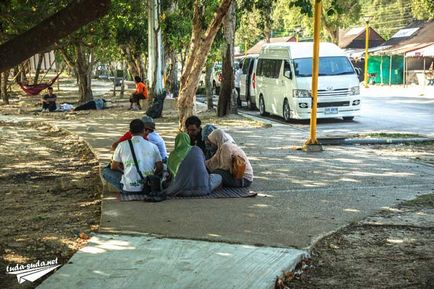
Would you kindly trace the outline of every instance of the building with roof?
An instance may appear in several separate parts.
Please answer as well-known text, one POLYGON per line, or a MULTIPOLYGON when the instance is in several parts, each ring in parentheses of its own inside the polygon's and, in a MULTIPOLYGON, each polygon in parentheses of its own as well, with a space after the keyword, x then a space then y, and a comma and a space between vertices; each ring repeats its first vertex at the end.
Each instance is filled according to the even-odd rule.
MULTIPOLYGON (((366 33, 366 27, 356 27, 346 30, 339 30, 339 41, 338 46, 343 49, 365 49, 366 33)), ((385 39, 371 27, 369 27, 369 48, 371 48, 379 46, 385 42, 385 39)))
POLYGON ((432 47, 434 44, 434 20, 429 21, 414 21, 394 34, 390 39, 385 42, 374 51, 370 51, 368 70, 370 74, 376 74, 375 82, 385 84, 414 84, 425 85, 428 81, 428 76, 427 72, 434 61, 434 55, 432 47))

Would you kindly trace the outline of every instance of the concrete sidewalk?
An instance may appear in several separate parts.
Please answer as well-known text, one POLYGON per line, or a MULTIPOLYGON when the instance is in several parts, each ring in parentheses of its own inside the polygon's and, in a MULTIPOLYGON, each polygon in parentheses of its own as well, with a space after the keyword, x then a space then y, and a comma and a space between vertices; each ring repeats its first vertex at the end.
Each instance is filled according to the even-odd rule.
MULTIPOLYGON (((259 193, 258 197, 250 199, 240 199, 172 200, 159 203, 129 202, 120 202, 107 191, 103 197, 102 208, 101 232, 105 233, 154 234, 165 237, 204 240, 254 245, 307 248, 314 239, 349 223, 363 218, 384 207, 391 206, 403 200, 412 198, 418 193, 426 193, 432 190, 434 183, 434 173, 431 167, 404 159, 379 156, 374 150, 364 147, 326 147, 325 152, 308 154, 304 152, 291 150, 291 146, 300 145, 307 136, 298 130, 293 130, 284 125, 274 123, 272 128, 253 128, 234 126, 227 129, 244 149, 249 157, 255 172, 255 181, 251 188, 259 193)), ((119 136, 125 132, 132 117, 118 118, 105 117, 90 117, 84 122, 77 120, 58 120, 54 121, 57 126, 67 129, 81 136, 95 149, 102 165, 106 164, 111 156, 110 145, 119 136)), ((157 120, 157 130, 166 140, 170 152, 177 132, 177 123, 165 123, 164 120, 157 120)))
MULTIPOLYGON (((300 145, 307 137, 304 132, 274 123, 272 128, 253 128, 232 125, 228 130, 250 158, 255 174, 255 179, 251 189, 259 193, 258 197, 251 199, 172 200, 159 203, 129 202, 118 202, 113 194, 106 192, 103 197, 102 208, 101 233, 110 234, 138 234, 142 237, 119 236, 119 241, 134 243, 133 247, 138 248, 149 238, 149 234, 171 238, 160 241, 174 248, 183 243, 182 239, 202 240, 211 242, 188 241, 192 251, 181 255, 186 258, 204 258, 202 250, 214 252, 227 243, 265 246, 266 258, 271 258, 275 264, 274 274, 278 275, 289 266, 287 260, 296 260, 302 251, 288 251, 281 256, 279 247, 306 248, 316 239, 349 223, 363 218, 384 207, 392 206, 402 200, 412 198, 416 195, 431 192, 434 187, 434 173, 432 167, 396 157, 385 157, 366 147, 327 147, 323 153, 308 153, 291 150, 292 145, 300 145)), ((66 266, 43 283, 41 288, 90 288, 80 281, 85 269, 94 270, 83 278, 96 285, 91 288, 137 288, 131 280, 136 278, 138 270, 131 262, 129 269, 117 275, 118 270, 122 270, 122 264, 135 256, 150 266, 157 266, 149 252, 134 249, 127 254, 125 250, 111 254, 76 254, 74 263, 66 266), (66 287, 72 279, 67 276, 73 276, 75 287, 66 287), (117 258, 124 260, 116 266, 111 265, 117 258), (131 284, 131 286, 109 287, 115 284, 131 284), (81 264, 89 264, 83 269, 81 264)), ((115 139, 126 131, 132 116, 105 117, 89 117, 85 120, 45 120, 79 135, 94 148, 102 165, 106 164, 111 156, 110 145, 115 139)), ((248 266, 256 269, 250 273, 260 277, 262 258, 255 258, 254 249, 252 259, 228 259, 214 265, 223 268, 236 268, 244 272, 248 266)), ((157 130, 167 142, 170 152, 177 130, 177 123, 166 123, 157 119, 157 130)), ((198 283, 187 283, 183 288, 267 288, 273 284, 255 287, 243 287, 236 281, 225 287, 202 287, 201 278, 191 278, 198 283)), ((144 288, 175 288, 171 286, 146 287, 166 278, 168 273, 161 271, 153 273, 148 283, 143 279, 144 288)), ((177 270, 172 277, 180 281, 178 274, 189 275, 182 271, 181 263, 174 261, 171 266, 177 270)), ((152 238, 152 245, 147 250, 161 250, 161 244, 152 238)), ((85 251, 95 247, 91 242, 85 251)), ((103 234, 96 238, 105 238, 103 234)))

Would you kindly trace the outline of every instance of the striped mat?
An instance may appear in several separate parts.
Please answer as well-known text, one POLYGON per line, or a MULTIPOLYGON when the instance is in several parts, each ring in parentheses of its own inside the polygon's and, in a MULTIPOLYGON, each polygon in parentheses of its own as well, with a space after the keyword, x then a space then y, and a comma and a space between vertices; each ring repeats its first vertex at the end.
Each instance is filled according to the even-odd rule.
MULTIPOLYGON (((207 199, 228 198, 246 198, 258 196, 256 192, 252 191, 248 188, 222 188, 208 195, 203 196, 191 197, 174 197, 168 199, 207 199)), ((117 198, 121 201, 144 201, 144 194, 138 193, 120 193, 117 198)))

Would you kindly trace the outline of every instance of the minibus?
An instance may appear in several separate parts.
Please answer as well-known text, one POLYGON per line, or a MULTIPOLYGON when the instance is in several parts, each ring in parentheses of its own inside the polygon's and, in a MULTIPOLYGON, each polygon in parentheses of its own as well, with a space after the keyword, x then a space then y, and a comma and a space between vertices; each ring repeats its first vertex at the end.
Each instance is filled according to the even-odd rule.
MULTIPOLYGON (((292 119, 310 119, 312 96, 312 66, 313 42, 294 42, 290 43, 276 43, 264 45, 259 56, 256 71, 256 92, 259 109, 261 115, 271 114, 283 117, 286 122, 292 119)), ((340 117, 349 121, 359 115, 361 102, 358 76, 356 71, 343 51, 334 43, 320 43, 318 89, 317 118, 331 118, 340 117)))

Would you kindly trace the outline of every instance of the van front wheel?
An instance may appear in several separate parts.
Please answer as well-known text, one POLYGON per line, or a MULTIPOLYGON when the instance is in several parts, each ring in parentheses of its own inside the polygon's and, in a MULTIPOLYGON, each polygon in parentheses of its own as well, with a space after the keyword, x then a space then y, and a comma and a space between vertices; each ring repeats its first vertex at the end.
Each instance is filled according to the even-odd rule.
POLYGON ((263 98, 263 96, 260 96, 259 101, 259 108, 260 114, 261 116, 265 116, 269 114, 265 111, 265 104, 263 98))
POLYGON ((288 103, 288 101, 289 100, 285 99, 283 107, 283 117, 286 122, 289 122, 291 119, 290 111, 290 107, 288 103))

